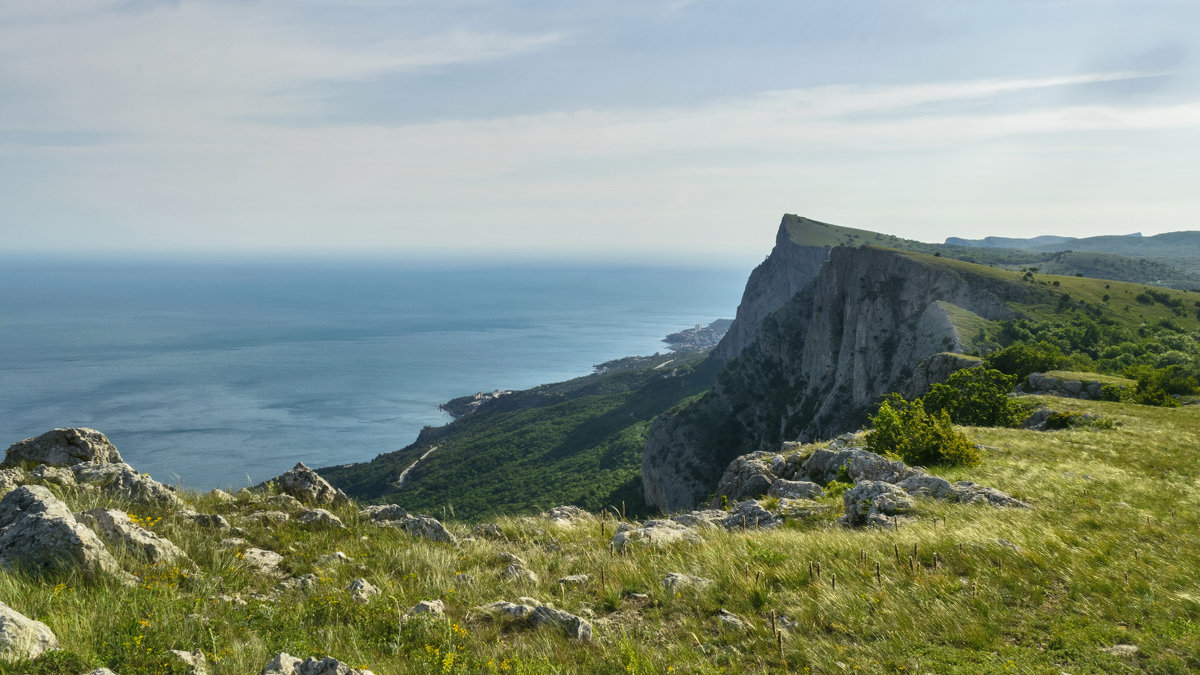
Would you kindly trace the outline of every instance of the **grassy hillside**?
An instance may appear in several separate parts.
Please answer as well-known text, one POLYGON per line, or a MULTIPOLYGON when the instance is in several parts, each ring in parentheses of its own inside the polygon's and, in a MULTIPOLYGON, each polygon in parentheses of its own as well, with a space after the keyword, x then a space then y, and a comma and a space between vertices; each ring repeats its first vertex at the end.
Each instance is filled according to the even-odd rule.
MULTIPOLYGON (((1039 432, 1014 429, 962 429, 986 448, 982 466, 940 472, 1000 488, 1033 504, 1029 511, 918 500, 918 518, 893 530, 848 530, 833 525, 841 500, 824 498, 827 513, 771 531, 701 530, 701 543, 635 547, 627 556, 610 553, 613 519, 563 528, 541 518, 497 518, 503 537, 479 537, 451 546, 368 525, 351 506, 337 509, 348 530, 316 529, 292 521, 272 527, 240 516, 269 507, 246 498, 228 505, 197 494, 184 497, 197 510, 222 513, 243 529, 246 543, 230 548, 169 512, 126 504, 73 488, 52 488, 75 510, 108 505, 160 520, 151 529, 182 546, 196 566, 150 567, 125 554, 120 560, 142 580, 132 587, 68 576, 40 580, 0 573, 0 595, 9 606, 50 625, 67 651, 0 666, 3 673, 76 675, 102 665, 124 674, 184 672, 170 664, 166 649, 202 650, 216 675, 256 673, 281 649, 295 655, 327 654, 382 675, 409 673, 596 673, 887 672, 1176 673, 1200 670, 1200 460, 1200 407, 1164 408, 1036 397, 1059 411, 1096 413, 1120 423, 1114 430, 1039 432), (591 643, 489 617, 476 607, 525 595, 590 618, 596 637, 591 643), (276 580, 253 572, 238 554, 250 545, 281 551, 287 574, 316 574, 314 588, 275 594, 276 580), (503 581, 501 552, 515 553, 539 577, 536 582, 503 581), (707 588, 667 592, 661 580, 674 571, 712 579, 707 588), (364 605, 350 601, 345 587, 358 576, 381 588, 382 594, 364 605), (443 599, 446 617, 401 618, 418 600, 443 599), (721 610, 734 613, 748 624, 745 629, 722 628, 721 610), (576 589, 556 581, 569 574, 588 574, 589 581, 576 589), (349 555, 346 564, 317 562, 336 550, 349 555), (809 576, 810 563, 820 563, 821 577, 809 576)), ((446 525, 462 538, 471 526, 452 520, 446 525)))
POLYGON ((713 374, 711 365, 699 368, 703 352, 640 359, 637 366, 548 385, 503 397, 494 404, 438 430, 427 430, 416 443, 398 452, 380 456, 367 463, 319 469, 323 476, 353 496, 366 501, 397 503, 411 509, 452 513, 465 518, 478 518, 497 513, 531 512, 567 502, 595 510, 624 503, 629 512, 642 513, 640 458, 648 423, 657 415, 707 388, 713 374), (410 473, 403 488, 394 484, 400 472, 435 447, 410 473))
POLYGON ((978 264, 1020 271, 1028 267, 1037 267, 1041 272, 1069 276, 1080 274, 1087 277, 1166 286, 1181 289, 1200 288, 1200 233, 1175 233, 1153 237, 1102 237, 1077 240, 1034 248, 1006 248, 927 243, 869 231, 829 224, 788 214, 783 223, 794 243, 813 246, 876 246, 950 258, 978 264), (1129 240, 1129 244, 1122 249, 1117 240, 1129 240), (1075 247, 1078 241, 1094 248, 1075 247))

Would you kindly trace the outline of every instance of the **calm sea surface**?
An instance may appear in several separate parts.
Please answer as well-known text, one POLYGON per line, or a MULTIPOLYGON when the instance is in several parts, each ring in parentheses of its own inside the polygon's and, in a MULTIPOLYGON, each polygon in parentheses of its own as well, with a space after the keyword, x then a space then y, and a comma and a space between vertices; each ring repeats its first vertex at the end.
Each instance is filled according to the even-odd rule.
POLYGON ((450 421, 436 406, 455 396, 499 388, 522 388, 590 373, 592 364, 623 356, 666 351, 660 339, 669 332, 734 314, 748 269, 527 266, 501 267, 367 263, 255 263, 219 264, 92 263, 76 261, 4 263, 0 268, 0 448, 55 427, 89 425, 106 433, 129 463, 161 480, 194 488, 237 487, 275 476, 299 461, 318 466, 365 460, 411 443, 421 427, 450 421))

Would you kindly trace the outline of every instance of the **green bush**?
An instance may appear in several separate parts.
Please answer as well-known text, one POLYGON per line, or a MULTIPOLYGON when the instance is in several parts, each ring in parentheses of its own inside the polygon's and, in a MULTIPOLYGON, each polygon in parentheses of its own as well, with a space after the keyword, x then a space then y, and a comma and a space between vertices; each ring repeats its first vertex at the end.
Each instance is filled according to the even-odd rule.
POLYGON ((875 416, 870 421, 871 428, 865 436, 866 446, 870 451, 880 454, 894 456, 907 463, 927 466, 936 464, 973 465, 981 461, 981 454, 965 435, 953 429, 949 415, 944 409, 935 415, 927 412, 921 399, 908 402, 894 394, 891 399, 883 403, 875 416))
POLYGON ((1020 404, 1007 395, 1014 387, 1016 377, 991 368, 977 367, 960 370, 952 374, 944 383, 934 384, 923 398, 923 404, 927 412, 934 415, 943 412, 947 413, 954 424, 982 426, 1014 427, 1019 425, 1025 414, 1020 404))
POLYGON ((1060 348, 1046 341, 1040 341, 1036 343, 1017 343, 988 355, 984 360, 985 366, 1013 376, 1022 381, 1034 372, 1044 372, 1057 369, 1063 360, 1064 355, 1060 348))

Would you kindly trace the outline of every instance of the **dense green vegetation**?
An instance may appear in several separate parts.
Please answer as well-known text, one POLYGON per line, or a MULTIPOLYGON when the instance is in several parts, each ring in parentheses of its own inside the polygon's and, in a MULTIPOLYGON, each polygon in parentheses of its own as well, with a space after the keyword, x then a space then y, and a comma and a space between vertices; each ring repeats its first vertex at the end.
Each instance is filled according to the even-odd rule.
POLYGON ((928 412, 921 398, 909 402, 898 396, 882 403, 876 414, 870 418, 870 429, 865 436, 865 444, 868 450, 883 455, 897 458, 909 464, 922 466, 943 465, 974 465, 980 461, 981 455, 968 438, 962 433, 952 428, 949 414, 944 410, 928 412))
POLYGON ((567 502, 594 510, 624 504, 628 514, 647 510, 641 496, 640 460, 648 425, 656 415, 705 390, 711 382, 714 366, 702 362, 704 353, 666 355, 640 360, 637 365, 512 394, 442 428, 426 430, 416 443, 398 452, 380 456, 368 463, 320 469, 321 474, 353 496, 368 502, 396 503, 410 509, 478 518, 498 513, 532 512, 567 502), (402 488, 394 485, 400 472, 417 462, 402 488), (416 460, 435 447, 424 459, 416 460))

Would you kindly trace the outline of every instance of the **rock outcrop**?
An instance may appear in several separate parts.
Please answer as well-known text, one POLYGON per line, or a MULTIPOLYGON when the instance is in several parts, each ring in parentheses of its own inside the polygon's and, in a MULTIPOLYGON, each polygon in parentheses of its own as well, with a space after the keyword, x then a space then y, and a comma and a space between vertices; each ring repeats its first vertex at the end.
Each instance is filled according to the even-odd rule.
POLYGON ((317 505, 340 505, 348 502, 348 498, 342 491, 335 488, 314 471, 301 462, 296 464, 292 469, 279 476, 276 481, 280 490, 303 503, 317 505))
MULTIPOLYGON (((908 387, 917 366, 936 354, 963 349, 952 316, 964 310, 992 321, 1016 316, 1005 302, 1023 300, 1036 291, 1027 285, 1002 282, 972 269, 884 248, 832 248, 828 260, 805 286, 766 315, 755 332, 735 324, 725 339, 731 341, 722 356, 731 357, 738 340, 749 340, 719 374, 711 392, 679 411, 660 416, 649 432, 642 460, 643 487, 647 502, 667 512, 690 508, 715 489, 723 470, 736 456, 778 448, 783 441, 828 438, 860 427, 872 405, 884 394, 908 387)), ((775 283, 790 290, 797 278, 781 270, 775 283)), ((763 272, 750 286, 770 286, 763 272)), ((739 312, 739 320, 759 313, 739 312)), ((785 291, 769 296, 776 302, 785 291)))
POLYGON ((153 479, 148 475, 140 473, 132 467, 124 463, 88 462, 75 464, 71 467, 78 482, 97 486, 114 496, 137 502, 170 507, 178 507, 182 504, 173 489, 153 479))
POLYGON ((62 467, 86 462, 123 463, 120 454, 106 436, 100 432, 89 428, 59 428, 14 444, 8 448, 5 459, 1 466, 10 467, 25 464, 45 464, 62 467))
POLYGON ((24 486, 15 489, 0 500, 0 568, 21 570, 34 576, 50 572, 77 570, 89 575, 120 572, 118 565, 93 531, 77 521, 67 506, 43 486, 24 486))
POLYGON ((29 618, 0 601, 0 661, 10 661, 26 659, 34 659, 44 652, 59 648, 58 639, 46 624, 29 618))
POLYGON ((285 652, 281 652, 261 671, 261 675, 374 675, 368 670, 353 669, 348 665, 332 657, 325 657, 321 659, 313 657, 303 660, 292 656, 285 652))
POLYGON ((107 543, 127 549, 151 563, 164 562, 175 562, 186 558, 186 554, 172 542, 134 523, 127 514, 120 510, 96 508, 77 514, 77 520, 91 528, 95 532, 107 543))

